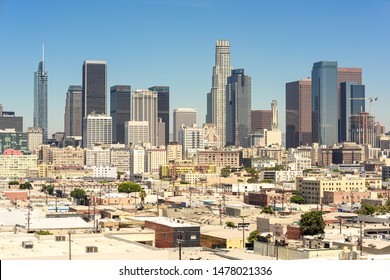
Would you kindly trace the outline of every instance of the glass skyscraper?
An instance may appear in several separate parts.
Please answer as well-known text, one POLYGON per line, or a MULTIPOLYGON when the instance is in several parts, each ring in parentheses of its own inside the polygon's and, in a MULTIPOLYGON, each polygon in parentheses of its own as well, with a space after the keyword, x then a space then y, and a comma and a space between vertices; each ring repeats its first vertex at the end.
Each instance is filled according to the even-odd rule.
POLYGON ((158 100, 158 118, 161 118, 163 123, 165 124, 165 145, 168 145, 170 137, 169 138, 170 128, 170 113, 169 115, 170 109, 170 90, 168 86, 154 86, 149 88, 150 91, 154 91, 157 92, 158 100))
POLYGON ((112 118, 112 130, 113 134, 112 138, 114 143, 118 143, 125 144, 125 122, 130 121, 131 117, 131 85, 115 85, 110 88, 110 114, 112 118))
POLYGON ((231 76, 227 79, 226 102, 226 146, 243 146, 244 137, 247 137, 251 130, 251 77, 244 74, 244 69, 236 69, 231 71, 231 76))
POLYGON ((350 136, 350 117, 356 114, 361 112, 365 112, 365 86, 354 83, 346 82, 340 83, 340 125, 339 142, 351 141, 350 136))
POLYGON ((68 89, 66 96, 66 102, 64 120, 65 133, 65 137, 72 136, 82 136, 82 119, 83 121, 82 112, 82 86, 76 85, 71 85, 68 89))
POLYGON ((34 101, 33 122, 34 126, 42 128, 43 132, 43 139, 46 140, 48 133, 48 73, 45 69, 44 56, 44 50, 42 56, 42 60, 38 66, 38 71, 34 73, 34 101))
POLYGON ((337 62, 333 61, 322 61, 313 64, 312 75, 312 130, 313 142, 317 142, 321 145, 325 145, 329 146, 338 142, 338 79, 337 62))

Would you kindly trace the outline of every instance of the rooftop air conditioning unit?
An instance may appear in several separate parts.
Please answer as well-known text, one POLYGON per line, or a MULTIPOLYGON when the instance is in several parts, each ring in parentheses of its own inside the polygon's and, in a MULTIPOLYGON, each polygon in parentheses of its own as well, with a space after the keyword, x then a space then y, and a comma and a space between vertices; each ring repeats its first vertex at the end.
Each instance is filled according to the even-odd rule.
POLYGON ((32 243, 34 242, 28 241, 23 241, 22 243, 22 247, 26 249, 32 249, 34 244, 32 243))
POLYGON ((86 246, 85 248, 85 252, 88 253, 97 253, 98 251, 98 247, 94 246, 86 246))
POLYGON ((55 241, 65 241, 65 236, 55 236, 55 241))

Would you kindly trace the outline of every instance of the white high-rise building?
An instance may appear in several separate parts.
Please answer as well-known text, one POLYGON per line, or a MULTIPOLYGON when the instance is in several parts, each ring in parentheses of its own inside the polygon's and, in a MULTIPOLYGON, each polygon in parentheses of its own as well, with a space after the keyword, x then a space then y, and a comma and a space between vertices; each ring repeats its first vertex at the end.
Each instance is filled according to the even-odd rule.
POLYGON ((147 142, 153 146, 157 145, 158 135, 158 94, 156 91, 144 90, 135 90, 132 94, 132 98, 131 105, 132 103, 131 118, 132 121, 147 121, 149 125, 149 137, 151 139, 147 142))
POLYGON ((197 110, 192 108, 175 108, 173 112, 173 137, 174 141, 178 142, 178 133, 179 129, 183 126, 188 127, 192 127, 192 126, 197 124, 197 110))
POLYGON ((96 144, 112 144, 112 117, 104 114, 91 114, 83 118, 83 147, 88 149, 92 148, 96 144))
POLYGON ((145 151, 144 149, 136 148, 131 148, 130 151, 130 175, 139 174, 143 174, 145 171, 145 151))
POLYGON ((182 126, 179 130, 179 144, 181 144, 183 148, 183 154, 184 158, 191 158, 197 150, 202 149, 204 149, 204 130, 203 128, 191 127, 186 127, 182 126))
POLYGON ((126 122, 125 123, 125 144, 130 146, 131 145, 141 145, 144 143, 150 143, 149 130, 149 122, 147 121, 128 121, 126 122))
POLYGON ((230 42, 226 40, 218 40, 216 43, 215 66, 213 69, 212 86, 210 94, 210 98, 207 100, 212 103, 207 106, 211 109, 211 118, 208 114, 207 119, 216 125, 217 132, 218 138, 218 146, 223 148, 226 144, 226 91, 227 79, 231 74, 232 68, 230 64, 230 42))

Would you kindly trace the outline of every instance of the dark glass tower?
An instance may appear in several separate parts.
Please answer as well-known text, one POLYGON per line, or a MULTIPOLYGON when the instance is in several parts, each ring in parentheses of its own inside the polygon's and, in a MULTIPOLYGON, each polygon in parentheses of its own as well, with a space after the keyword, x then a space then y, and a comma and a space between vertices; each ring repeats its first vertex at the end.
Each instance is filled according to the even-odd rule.
POLYGON ((317 142, 321 145, 332 145, 338 142, 338 79, 337 62, 333 61, 322 61, 313 64, 312 75, 312 122, 313 142, 317 142))
POLYGON ((34 126, 42 128, 43 132, 43 140, 47 140, 48 130, 48 73, 45 69, 44 56, 44 50, 42 53, 42 60, 38 66, 38 71, 34 73, 34 101, 33 122, 34 126))
POLYGON ((106 114, 106 92, 107 88, 106 83, 107 74, 106 69, 106 61, 85 60, 83 66, 82 94, 82 111, 83 117, 86 117, 93 112, 96 114, 106 114))
POLYGON ((150 91, 156 91, 158 95, 158 118, 160 118, 163 120, 161 121, 165 123, 165 145, 168 145, 170 137, 169 138, 170 128, 170 118, 169 111, 170 113, 169 90, 169 86, 154 86, 149 88, 150 91))
POLYGON ((231 76, 227 78, 226 95, 226 146, 243 146, 243 141, 248 135, 251 130, 251 77, 244 74, 244 69, 236 69, 231 71, 231 76))
POLYGON ((131 104, 131 85, 115 85, 110 88, 110 114, 112 118, 112 139, 114 143, 118 143, 125 144, 125 122, 130 121, 131 117, 131 110, 130 112, 131 104))
POLYGON ((82 136, 82 86, 76 85, 71 85, 68 89, 66 96, 66 103, 64 120, 65 124, 65 137, 72 136, 82 136))
POLYGON ((340 127, 339 142, 351 141, 350 137, 350 117, 358 113, 365 112, 365 86, 354 83, 348 82, 342 82, 340 85, 340 127))

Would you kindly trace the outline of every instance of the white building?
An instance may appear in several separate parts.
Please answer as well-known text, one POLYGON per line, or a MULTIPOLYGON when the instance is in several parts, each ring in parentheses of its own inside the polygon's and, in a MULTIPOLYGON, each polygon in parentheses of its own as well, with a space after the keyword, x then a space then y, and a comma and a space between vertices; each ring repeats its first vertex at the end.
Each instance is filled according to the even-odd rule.
POLYGON ((86 150, 86 157, 85 155, 86 161, 86 166, 109 166, 110 164, 110 151, 109 146, 104 146, 96 145, 91 148, 86 150))
POLYGON ((130 173, 131 175, 138 174, 144 174, 145 172, 145 151, 144 149, 136 148, 131 148, 130 151, 130 173))
POLYGON ((157 104, 158 98, 158 94, 156 91, 144 90, 137 90, 132 93, 132 102, 131 121, 144 121, 148 122, 149 126, 149 136, 150 140, 146 141, 153 146, 157 145, 158 139, 158 102, 157 104))
POLYGON ((37 127, 29 127, 27 132, 28 136, 28 148, 31 153, 36 154, 37 151, 36 151, 39 146, 43 143, 43 132, 41 128, 37 127))
POLYGON ((306 169, 310 169, 311 167, 311 158, 305 157, 301 155, 297 154, 292 154, 287 157, 288 166, 290 167, 290 170, 295 171, 302 171, 306 169))
POLYGON ((157 148, 150 148, 146 149, 145 160, 145 172, 151 174, 159 174, 160 166, 161 165, 166 164, 166 148, 164 147, 161 147, 157 148))
POLYGON ((183 126, 179 128, 179 144, 181 144, 183 148, 183 152, 184 158, 189 158, 189 157, 194 155, 194 151, 195 152, 200 149, 203 150, 204 148, 204 129, 202 128, 197 128, 196 126, 190 127, 185 127, 183 126))
POLYGON ((111 166, 116 167, 118 172, 130 173, 130 148, 127 147, 123 144, 114 144, 116 145, 111 145, 110 152, 110 162, 111 166))
POLYGON ((175 108, 173 112, 173 137, 174 141, 179 141, 179 129, 183 126, 188 127, 192 127, 193 125, 197 126, 197 110, 192 108, 175 108))
POLYGON ((98 144, 112 144, 112 116, 107 116, 103 114, 91 114, 83 118, 83 147, 91 149, 93 145, 98 144))
POLYGON ((23 178, 29 177, 30 172, 37 169, 37 155, 0 155, 0 178, 14 179, 23 178))
POLYGON ((144 143, 150 143, 149 126, 149 122, 147 121, 128 121, 126 122, 125 123, 125 144, 130 146, 133 145, 141 145, 144 143))
POLYGON ((167 163, 171 161, 181 161, 182 159, 183 152, 182 145, 179 144, 175 142, 168 145, 167 146, 167 163))
POLYGON ((86 166, 85 169, 89 170, 87 169, 93 170, 93 177, 98 178, 117 178, 117 167, 109 166, 86 166))

